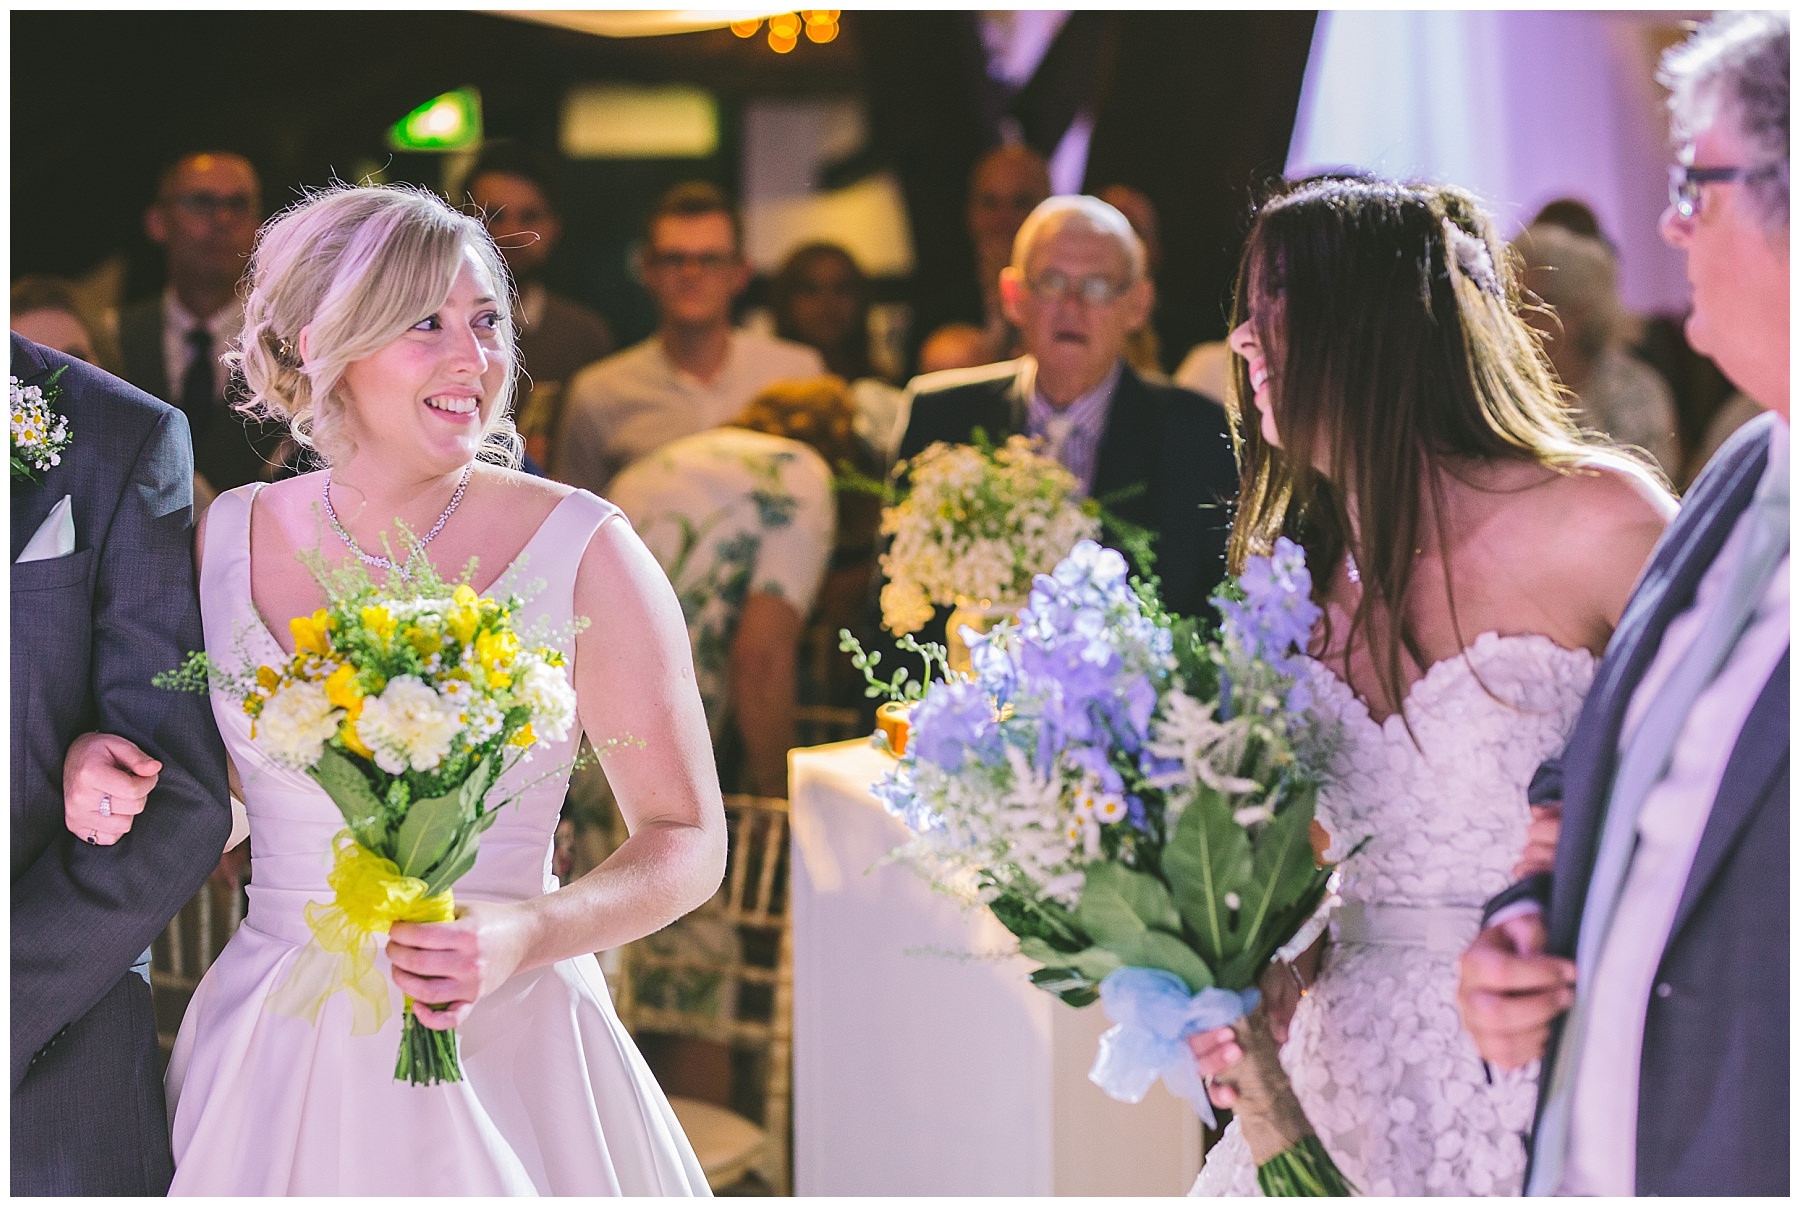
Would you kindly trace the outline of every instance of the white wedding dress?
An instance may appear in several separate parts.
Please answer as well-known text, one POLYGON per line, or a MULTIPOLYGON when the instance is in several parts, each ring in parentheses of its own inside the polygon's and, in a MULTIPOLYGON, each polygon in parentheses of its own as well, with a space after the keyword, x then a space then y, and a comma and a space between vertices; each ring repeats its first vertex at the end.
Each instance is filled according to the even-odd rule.
MULTIPOLYGON (((520 972, 477 1004, 459 1031, 465 1081, 422 1088, 393 1079, 401 1025, 401 995, 390 987, 390 1013, 377 1034, 354 1036, 347 994, 334 994, 313 1022, 272 1010, 268 1003, 310 935, 303 913, 308 901, 327 902, 333 836, 345 827, 337 807, 311 779, 273 763, 250 741, 248 719, 237 705, 215 693, 215 716, 241 780, 250 821, 253 863, 247 917, 197 989, 173 1050, 167 1082, 176 1170, 172 1193, 244 1195, 630 1195, 707 1194, 704 1174, 663 1095, 616 1015, 593 955, 520 972)), ((510 772, 512 788, 548 776, 506 806, 482 840, 475 868, 453 887, 458 901, 515 901, 552 891, 551 846, 578 732, 510 772)), ((255 486, 222 494, 208 512, 201 592, 206 647, 223 665, 286 660, 249 598, 249 516, 255 486)), ((528 595, 520 625, 529 634, 541 620, 551 634, 568 633, 579 553, 615 508, 584 491, 561 500, 491 593, 528 595)))
MULTIPOLYGON (((1398 715, 1378 724, 1346 684, 1322 663, 1308 660, 1317 711, 1342 731, 1317 805, 1319 820, 1332 836, 1334 860, 1366 835, 1370 843, 1344 866, 1338 906, 1320 979, 1297 1011, 1281 1058, 1309 1120, 1345 1176, 1365 1195, 1515 1195, 1520 1193, 1536 1075, 1501 1077, 1491 1086, 1455 1008, 1459 956, 1478 929, 1482 903, 1509 883, 1530 821, 1524 789, 1542 760, 1561 752, 1595 672, 1591 653, 1564 649, 1541 635, 1499 636, 1488 632, 1459 656, 1436 664, 1411 690, 1404 706, 1411 733, 1398 715)), ((1235 1122, 1207 1156, 1193 1195, 1258 1195, 1255 1168, 1235 1122)))

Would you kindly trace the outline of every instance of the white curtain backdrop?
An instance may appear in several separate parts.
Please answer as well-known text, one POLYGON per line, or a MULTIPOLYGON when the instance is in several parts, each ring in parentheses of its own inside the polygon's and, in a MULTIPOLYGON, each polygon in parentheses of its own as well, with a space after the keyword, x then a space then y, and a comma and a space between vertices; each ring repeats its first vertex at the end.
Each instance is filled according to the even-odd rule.
POLYGON ((1548 201, 1570 196, 1588 203, 1621 253, 1621 286, 1626 306, 1639 311, 1684 312, 1688 292, 1681 257, 1661 242, 1655 224, 1666 203, 1666 165, 1670 160, 1661 90, 1652 77, 1660 49, 1685 35, 1680 22, 1701 13, 1557 12, 1325 12, 1319 16, 1287 166, 1290 177, 1349 165, 1391 176, 1429 179, 1468 187, 1489 203, 1510 237, 1548 201))

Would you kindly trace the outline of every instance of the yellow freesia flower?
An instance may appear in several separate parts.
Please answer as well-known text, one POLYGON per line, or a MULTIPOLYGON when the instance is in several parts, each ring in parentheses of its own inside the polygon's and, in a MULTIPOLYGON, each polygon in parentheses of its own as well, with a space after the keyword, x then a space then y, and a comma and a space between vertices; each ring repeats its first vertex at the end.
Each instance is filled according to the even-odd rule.
POLYGON ((325 690, 327 698, 332 705, 346 709, 352 721, 362 712, 363 695, 357 683, 357 670, 347 663, 338 666, 325 680, 325 690))
POLYGON ((334 624, 327 610, 321 609, 316 611, 309 617, 296 617, 289 621, 290 630, 295 639, 297 654, 302 652, 322 655, 331 652, 329 633, 334 624))
POLYGON ((408 625, 402 634, 420 655, 428 658, 442 649, 442 635, 433 629, 423 628, 417 625, 408 625))
POLYGON ((256 679, 258 686, 267 691, 271 691, 279 685, 282 677, 280 672, 273 668, 263 664, 256 670, 256 679))
POLYGON ((457 588, 456 604, 445 617, 445 625, 452 637, 462 645, 471 641, 480 627, 480 614, 473 592, 464 585, 457 588), (463 597, 466 592, 468 598, 466 602, 463 597))
POLYGON ((531 724, 528 722, 509 739, 509 744, 523 748, 532 746, 537 741, 531 724))
POLYGON ((490 673, 504 669, 509 666, 517 655, 519 643, 517 636, 511 632, 483 630, 475 636, 475 652, 477 663, 490 673))
POLYGON ((377 604, 363 607, 360 611, 360 617, 364 626, 379 640, 384 643, 391 640, 398 624, 386 606, 377 604))
POLYGON ((348 716, 341 726, 338 735, 339 739, 351 752, 371 761, 374 757, 373 751, 361 740, 353 718, 348 716))

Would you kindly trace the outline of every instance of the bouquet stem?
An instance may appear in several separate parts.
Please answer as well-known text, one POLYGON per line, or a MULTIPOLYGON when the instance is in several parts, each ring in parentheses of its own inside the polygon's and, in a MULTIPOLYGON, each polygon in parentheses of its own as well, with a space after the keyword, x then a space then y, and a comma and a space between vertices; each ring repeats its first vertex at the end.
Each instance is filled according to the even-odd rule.
POLYGON ((1279 1061, 1278 1051, 1264 1011, 1260 1007, 1232 1027, 1245 1056, 1222 1081, 1230 1081, 1239 1096, 1234 1111, 1257 1166, 1258 1185, 1266 1196, 1315 1197, 1342 1197, 1358 1193, 1337 1168, 1314 1132, 1279 1061))
POLYGON ((416 1085, 430 1085, 463 1081, 463 1074, 458 1054, 458 1044, 455 1029, 435 1030, 423 1025, 412 1011, 412 998, 404 998, 405 1011, 400 1048, 394 1078, 416 1085))

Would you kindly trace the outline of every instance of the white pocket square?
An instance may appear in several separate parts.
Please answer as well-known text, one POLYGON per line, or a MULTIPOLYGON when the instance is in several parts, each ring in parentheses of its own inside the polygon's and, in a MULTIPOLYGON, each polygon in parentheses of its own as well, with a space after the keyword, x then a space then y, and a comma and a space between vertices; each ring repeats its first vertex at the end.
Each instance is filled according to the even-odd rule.
POLYGON ((20 563, 58 558, 75 552, 75 533, 73 521, 71 496, 64 495, 39 527, 16 560, 20 563))

